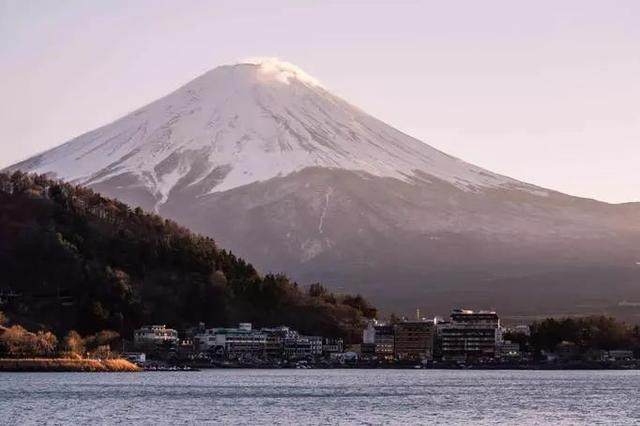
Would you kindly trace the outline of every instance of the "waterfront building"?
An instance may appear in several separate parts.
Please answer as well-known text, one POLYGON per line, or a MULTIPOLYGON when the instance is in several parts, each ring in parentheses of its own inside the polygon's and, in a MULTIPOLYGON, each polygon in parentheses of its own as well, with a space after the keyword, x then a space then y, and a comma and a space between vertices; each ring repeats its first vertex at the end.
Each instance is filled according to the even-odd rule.
POLYGON ((167 344, 174 345, 178 343, 178 333, 176 330, 168 328, 164 325, 148 325, 135 330, 134 333, 134 346, 145 346, 167 344))
POLYGON ((146 354, 141 352, 126 352, 122 354, 123 358, 126 359, 131 362, 138 364, 144 364, 146 361, 146 354))
POLYGON ((265 350, 265 357, 273 359, 279 359, 283 357, 284 353, 284 339, 279 336, 275 334, 266 333, 265 350))
POLYGON ((416 320, 412 321, 405 321, 395 324, 394 329, 394 349, 395 357, 400 360, 431 360, 433 357, 434 335, 434 322, 425 320, 416 320))
POLYGON ((289 338, 284 340, 284 355, 286 359, 293 360, 304 359, 312 356, 312 345, 309 339, 299 336, 295 338, 289 338))
POLYGON ((363 358, 367 358, 369 359, 375 357, 375 344, 373 343, 362 343, 360 346, 360 354, 361 354, 363 358))
POLYGON ((631 350, 609 350, 606 355, 606 360, 613 361, 630 361, 635 359, 634 352, 631 350))
POLYGON ((268 358, 279 359, 284 358, 284 344, 285 340, 296 339, 298 338, 298 333, 285 326, 278 326, 280 327, 262 328, 261 331, 266 334, 266 343, 265 354, 268 358))
POLYGON ((578 347, 574 342, 566 341, 561 341, 556 347, 555 353, 560 361, 565 361, 576 360, 580 358, 580 351, 578 347))
POLYGON ((385 359, 392 359, 394 355, 395 339, 395 335, 394 326, 390 325, 383 324, 379 324, 375 326, 375 353, 378 358, 385 359))
POLYGON ((504 361, 512 360, 518 360, 522 358, 522 355, 520 346, 518 343, 509 341, 510 340, 504 340, 497 346, 496 357, 504 361))
POLYGON ((342 353, 344 348, 343 339, 339 338, 324 338, 322 344, 322 354, 331 356, 331 354, 342 353))
POLYGON ((194 341, 199 350, 219 352, 223 352, 226 357, 232 358, 250 355, 255 356, 264 356, 266 350, 267 334, 261 331, 253 330, 251 323, 240 323, 237 328, 213 328, 207 329, 203 332, 194 336, 194 341))
POLYGON ((496 348, 501 343, 502 335, 499 316, 493 311, 477 311, 457 309, 452 311, 449 322, 438 324, 438 332, 443 360, 458 361, 463 362, 493 359, 496 355, 496 348))
POLYGON ((323 344, 323 340, 321 336, 301 336, 301 338, 307 339, 309 342, 311 355, 316 356, 317 356, 321 355, 323 350, 322 348, 323 344))
POLYGON ((303 336, 288 327, 282 326, 271 328, 263 328, 261 331, 267 335, 266 346, 266 356, 272 358, 280 358, 284 357, 292 359, 299 359, 311 356, 320 356, 323 352, 323 338, 320 336, 303 336))
POLYGON ((363 354, 371 352, 374 355, 379 358, 393 358, 394 354, 394 342, 395 338, 394 327, 389 325, 372 320, 363 331, 363 345, 369 345, 365 351, 363 348, 363 354))

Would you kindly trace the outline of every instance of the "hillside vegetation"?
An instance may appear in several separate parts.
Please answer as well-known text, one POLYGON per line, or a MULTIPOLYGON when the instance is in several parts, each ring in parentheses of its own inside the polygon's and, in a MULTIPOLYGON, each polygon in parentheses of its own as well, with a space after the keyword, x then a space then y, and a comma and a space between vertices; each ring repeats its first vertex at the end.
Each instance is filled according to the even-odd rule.
POLYGON ((197 235, 173 222, 102 196, 88 189, 34 175, 17 173, 0 175, 0 292, 4 293, 2 308, 11 321, 27 326, 50 329, 60 334, 72 329, 87 334, 106 329, 116 330, 125 337, 130 336, 133 329, 144 323, 165 323, 180 328, 203 322, 209 325, 230 325, 240 321, 250 321, 259 326, 286 324, 297 328, 302 332, 350 338, 357 335, 365 317, 373 317, 377 312, 362 297, 331 294, 318 284, 309 294, 280 274, 260 275, 251 264, 218 247, 212 239, 197 235))

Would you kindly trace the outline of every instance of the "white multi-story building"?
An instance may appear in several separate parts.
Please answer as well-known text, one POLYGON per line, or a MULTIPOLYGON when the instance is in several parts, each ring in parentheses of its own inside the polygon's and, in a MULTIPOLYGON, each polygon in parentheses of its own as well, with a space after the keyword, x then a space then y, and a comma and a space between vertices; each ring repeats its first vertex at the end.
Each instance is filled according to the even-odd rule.
POLYGON ((236 328, 214 328, 206 329, 194 336, 194 342, 197 348, 204 351, 215 350, 224 351, 225 356, 231 356, 252 355, 261 356, 265 354, 267 339, 267 334, 261 331, 253 330, 250 323, 242 323, 236 328))
POLYGON ((134 331, 134 344, 137 346, 145 345, 162 344, 168 342, 172 344, 178 344, 178 333, 176 330, 168 328, 164 325, 150 325, 148 326, 144 326, 134 331))

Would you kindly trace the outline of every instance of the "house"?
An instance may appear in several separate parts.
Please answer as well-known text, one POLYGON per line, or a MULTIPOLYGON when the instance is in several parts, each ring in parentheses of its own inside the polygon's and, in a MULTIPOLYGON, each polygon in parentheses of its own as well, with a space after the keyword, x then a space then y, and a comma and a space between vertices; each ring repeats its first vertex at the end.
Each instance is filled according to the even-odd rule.
POLYGON ((164 325, 147 325, 135 330, 134 333, 134 343, 135 347, 160 345, 164 344, 175 345, 178 343, 178 333, 176 330, 168 328, 164 325))
POLYGON ((127 360, 137 364, 144 364, 146 361, 146 354, 142 352, 126 352, 122 354, 123 358, 127 359, 127 360))

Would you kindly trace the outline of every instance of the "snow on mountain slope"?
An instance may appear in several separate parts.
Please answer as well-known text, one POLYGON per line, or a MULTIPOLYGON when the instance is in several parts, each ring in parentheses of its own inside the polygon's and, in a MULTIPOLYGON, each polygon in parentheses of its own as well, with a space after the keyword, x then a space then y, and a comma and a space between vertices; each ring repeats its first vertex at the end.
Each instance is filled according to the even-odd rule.
POLYGON ((132 176, 156 198, 156 207, 165 202, 174 188, 204 185, 206 193, 219 192, 312 167, 336 168, 366 172, 376 176, 396 178, 407 181, 432 177, 448 182, 461 189, 474 191, 486 187, 515 187, 537 192, 541 189, 484 170, 447 155, 390 127, 328 92, 317 81, 291 64, 271 59, 218 67, 162 98, 110 124, 80 136, 65 144, 12 167, 32 172, 47 173, 82 184, 96 184, 118 176, 132 176))

